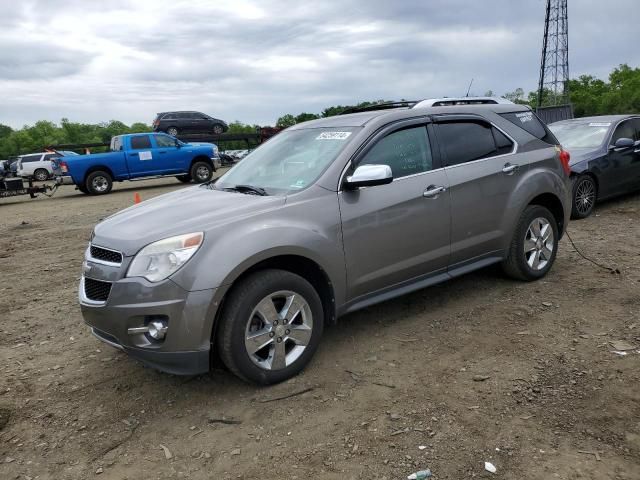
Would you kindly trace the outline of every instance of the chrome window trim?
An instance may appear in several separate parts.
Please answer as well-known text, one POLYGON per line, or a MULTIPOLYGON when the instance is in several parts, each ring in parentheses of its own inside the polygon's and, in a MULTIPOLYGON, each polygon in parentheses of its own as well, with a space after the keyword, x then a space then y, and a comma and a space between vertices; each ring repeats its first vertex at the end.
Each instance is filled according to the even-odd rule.
MULTIPOLYGON (((479 159, 450 166, 444 166, 431 170, 393 179, 392 183, 402 180, 402 179, 415 177, 442 170, 449 169, 497 158, 508 157, 517 153, 519 146, 518 142, 506 131, 491 121, 486 119, 482 116, 477 119, 484 122, 495 128, 503 134, 513 143, 513 147, 512 151, 508 153, 479 159)), ((353 157, 345 166, 340 176, 339 187, 338 194, 344 191, 343 185, 346 172, 351 166, 353 161, 353 157)), ((436 126, 438 122, 431 122, 436 126)), ((425 129, 426 127, 427 123, 425 123, 425 129)), ((441 164, 443 159, 441 157, 441 164)))

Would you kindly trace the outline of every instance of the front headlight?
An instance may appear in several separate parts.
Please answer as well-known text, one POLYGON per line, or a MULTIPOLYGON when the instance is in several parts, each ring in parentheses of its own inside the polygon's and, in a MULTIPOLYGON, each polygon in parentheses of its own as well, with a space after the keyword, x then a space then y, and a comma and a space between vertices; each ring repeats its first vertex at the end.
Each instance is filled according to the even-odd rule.
POLYGON ((180 268, 194 255, 201 245, 204 237, 203 232, 196 232, 168 238, 150 244, 145 247, 136 255, 129 268, 127 273, 127 277, 143 277, 152 282, 157 282, 165 279, 180 268))

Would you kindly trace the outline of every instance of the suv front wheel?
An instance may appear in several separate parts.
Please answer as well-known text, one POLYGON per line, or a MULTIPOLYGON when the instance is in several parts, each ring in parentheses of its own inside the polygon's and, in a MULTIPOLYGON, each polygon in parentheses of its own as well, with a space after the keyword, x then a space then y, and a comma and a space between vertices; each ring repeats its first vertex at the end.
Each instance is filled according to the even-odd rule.
POLYGON ((250 275, 233 288, 222 314, 216 340, 220 356, 229 370, 244 380, 265 385, 281 382, 299 373, 310 360, 318 346, 322 335, 324 322, 322 303, 314 287, 305 279, 291 272, 282 270, 263 270, 250 275))
POLYGON ((529 205, 522 214, 515 230, 506 258, 502 264, 504 272, 509 276, 520 280, 529 281, 536 280, 543 277, 550 269, 555 259, 557 251, 557 243, 559 238, 557 222, 554 216, 547 208, 537 205, 529 205))

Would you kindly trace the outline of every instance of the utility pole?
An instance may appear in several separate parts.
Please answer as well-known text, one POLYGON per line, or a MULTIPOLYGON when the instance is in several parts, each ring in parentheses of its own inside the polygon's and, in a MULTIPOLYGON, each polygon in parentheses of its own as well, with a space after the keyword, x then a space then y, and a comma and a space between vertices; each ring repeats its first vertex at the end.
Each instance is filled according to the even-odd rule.
POLYGON ((568 27, 567 0, 546 0, 546 9, 544 33, 537 101, 537 107, 548 106, 568 105, 570 103, 569 94, 568 39, 568 27))

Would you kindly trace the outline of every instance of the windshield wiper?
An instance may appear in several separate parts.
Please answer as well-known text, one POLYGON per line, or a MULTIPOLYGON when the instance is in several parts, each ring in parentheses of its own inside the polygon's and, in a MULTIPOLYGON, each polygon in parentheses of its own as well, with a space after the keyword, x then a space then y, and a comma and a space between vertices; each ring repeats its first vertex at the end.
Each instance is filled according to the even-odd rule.
POLYGON ((243 193, 264 196, 268 196, 268 194, 263 188, 255 186, 249 185, 239 184, 241 185, 236 185, 232 187, 227 187, 222 190, 231 191, 237 191, 243 193))

